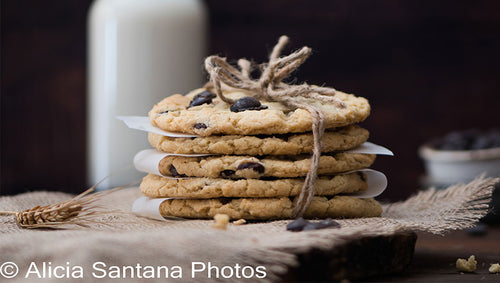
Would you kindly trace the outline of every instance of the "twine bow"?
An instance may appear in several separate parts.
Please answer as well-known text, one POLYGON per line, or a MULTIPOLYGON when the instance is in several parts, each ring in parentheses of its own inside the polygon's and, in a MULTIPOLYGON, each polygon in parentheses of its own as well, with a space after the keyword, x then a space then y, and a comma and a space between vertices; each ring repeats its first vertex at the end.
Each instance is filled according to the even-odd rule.
POLYGON ((309 206, 315 193, 315 185, 321 152, 321 139, 325 130, 325 116, 320 108, 308 102, 307 98, 326 103, 332 104, 339 108, 346 108, 345 103, 334 97, 336 90, 332 88, 313 86, 304 83, 300 85, 290 85, 281 81, 287 77, 303 63, 311 55, 311 49, 306 47, 280 58, 281 52, 289 40, 287 36, 281 36, 278 42, 274 47, 270 56, 269 62, 261 65, 262 71, 260 79, 251 79, 252 64, 247 59, 238 59, 239 70, 228 63, 225 58, 210 56, 205 59, 205 67, 210 76, 210 83, 221 100, 232 106, 236 101, 224 95, 222 90, 232 88, 244 90, 256 98, 268 101, 280 102, 294 109, 298 108, 307 110, 312 115, 312 129, 314 145, 311 165, 293 212, 295 217, 302 216, 309 206))

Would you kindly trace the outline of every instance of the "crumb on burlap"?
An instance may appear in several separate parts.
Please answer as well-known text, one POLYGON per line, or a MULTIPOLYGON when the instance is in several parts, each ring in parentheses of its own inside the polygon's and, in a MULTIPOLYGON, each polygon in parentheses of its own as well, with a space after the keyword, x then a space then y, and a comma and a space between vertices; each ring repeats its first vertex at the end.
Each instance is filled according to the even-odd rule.
POLYGON ((456 267, 459 271, 466 272, 473 272, 476 270, 477 262, 474 255, 471 255, 467 260, 459 258, 456 262, 456 267))
POLYGON ((218 229, 225 230, 227 229, 227 226, 229 222, 230 218, 227 214, 216 214, 214 217, 214 221, 211 225, 211 227, 218 229))
POLYGON ((246 224, 246 220, 244 219, 241 219, 231 222, 235 225, 241 225, 246 224))
POLYGON ((492 273, 500 273, 500 264, 498 263, 494 263, 496 264, 491 264, 489 268, 489 272, 492 273))

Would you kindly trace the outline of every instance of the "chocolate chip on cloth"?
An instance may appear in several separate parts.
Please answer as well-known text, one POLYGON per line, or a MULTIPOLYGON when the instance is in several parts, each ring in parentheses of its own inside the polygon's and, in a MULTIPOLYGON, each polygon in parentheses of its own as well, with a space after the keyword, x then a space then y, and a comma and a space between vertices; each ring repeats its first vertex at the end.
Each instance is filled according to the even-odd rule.
POLYGON ((306 225, 303 227, 302 231, 316 230, 330 228, 340 228, 340 224, 332 219, 331 218, 327 218, 327 219, 317 222, 310 222, 306 225))
POLYGON ((287 225, 287 230, 296 232, 301 231, 306 231, 323 229, 330 228, 340 228, 341 225, 337 222, 330 218, 317 222, 311 222, 300 217, 295 220, 291 222, 287 225))
POLYGON ((310 222, 301 217, 300 217, 295 220, 289 223, 286 228, 290 231, 302 231, 302 229, 310 222))

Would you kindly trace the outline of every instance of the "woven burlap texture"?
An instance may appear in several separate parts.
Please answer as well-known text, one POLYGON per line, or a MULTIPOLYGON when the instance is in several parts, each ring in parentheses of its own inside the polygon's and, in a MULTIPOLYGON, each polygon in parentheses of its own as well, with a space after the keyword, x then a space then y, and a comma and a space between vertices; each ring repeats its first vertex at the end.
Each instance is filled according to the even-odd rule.
MULTIPOLYGON (((137 188, 124 189, 106 196, 99 202, 104 208, 123 211, 104 215, 90 228, 71 228, 60 230, 23 229, 17 225, 13 216, 1 216, 0 264, 8 261, 18 264, 21 276, 28 269, 31 262, 50 262, 53 266, 82 265, 87 272, 93 263, 99 261, 104 262, 108 267, 112 265, 119 266, 181 266, 184 271, 182 281, 207 281, 206 274, 197 274, 196 278, 191 278, 191 262, 203 262, 218 266, 266 266, 266 277, 259 281, 273 281, 290 268, 297 265, 297 254, 313 248, 330 249, 359 238, 394 234, 405 231, 424 231, 437 234, 470 227, 487 213, 494 185, 500 179, 478 178, 470 183, 451 186, 445 190, 428 189, 402 202, 385 205, 382 217, 372 218, 339 220, 343 228, 300 232, 288 232, 285 225, 291 221, 278 221, 240 225, 229 225, 227 231, 210 228, 211 221, 195 220, 180 221, 174 220, 164 222, 137 217, 129 212, 133 201, 141 195, 137 188)), ((38 205, 45 205, 69 199, 71 195, 64 193, 40 191, 0 198, 0 210, 19 211, 38 205)), ((11 282, 26 280, 17 276, 11 282)), ((47 281, 60 281, 57 277, 47 281)), ((136 278, 130 281, 142 281, 136 278)), ((230 281, 238 281, 237 277, 230 281)))

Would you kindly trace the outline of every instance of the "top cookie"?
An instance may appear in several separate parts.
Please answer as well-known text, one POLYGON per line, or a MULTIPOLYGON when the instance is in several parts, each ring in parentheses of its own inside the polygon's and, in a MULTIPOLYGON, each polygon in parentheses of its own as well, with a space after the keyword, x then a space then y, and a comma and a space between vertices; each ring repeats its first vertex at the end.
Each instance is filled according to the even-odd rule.
MULTIPOLYGON (((153 107, 149 114, 152 124, 162 129, 169 131, 196 134, 202 136, 207 136, 217 134, 231 134, 246 135, 294 133, 311 131, 312 125, 312 118, 309 112, 303 109, 291 109, 278 102, 259 101, 263 105, 248 105, 252 110, 240 110, 246 108, 236 107, 241 104, 245 105, 248 103, 229 105, 222 101, 207 89, 201 88, 193 91, 184 96, 179 94, 173 95, 164 99, 153 107)), ((325 128, 332 128, 344 126, 360 122, 367 118, 370 112, 370 106, 367 99, 338 91, 334 97, 345 103, 346 108, 339 108, 332 104, 326 104, 306 98, 304 100, 319 107, 325 115, 325 128)), ((242 91, 233 91, 223 93, 228 97, 236 100, 250 95, 242 91)))

